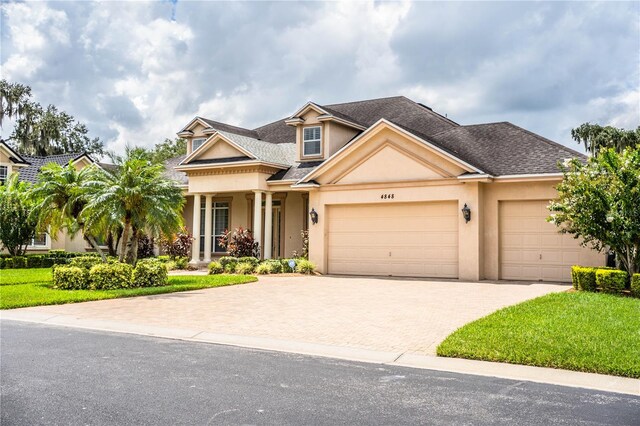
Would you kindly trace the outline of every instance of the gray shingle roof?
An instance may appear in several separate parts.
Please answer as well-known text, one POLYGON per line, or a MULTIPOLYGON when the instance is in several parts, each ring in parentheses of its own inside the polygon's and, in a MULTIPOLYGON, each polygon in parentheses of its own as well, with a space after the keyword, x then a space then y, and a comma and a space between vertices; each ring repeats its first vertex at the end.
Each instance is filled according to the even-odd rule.
POLYGON ((182 155, 167 160, 165 163, 165 176, 170 179, 174 180, 180 184, 184 185, 188 184, 188 178, 185 172, 175 170, 175 167, 179 165, 186 157, 186 155, 182 155))
POLYGON ((506 175, 548 173, 555 173, 560 172, 557 164, 567 158, 587 158, 584 155, 552 141, 507 122, 480 124, 478 125, 462 126, 433 135, 430 139, 447 149, 453 151, 458 157, 475 165, 483 171, 495 176, 506 175))
MULTIPOLYGON (((337 117, 368 127, 383 118, 391 122, 485 172, 495 176, 517 174, 551 173, 558 172, 557 163, 569 157, 586 158, 582 154, 507 122, 462 126, 422 105, 402 96, 336 104, 318 105, 337 117)), ((295 146, 296 130, 282 119, 251 130, 204 119, 203 120, 263 161, 292 166, 287 170, 276 174, 269 180, 300 179, 321 163, 295 163, 295 146)))
POLYGON ((52 163, 58 164, 62 166, 66 165, 71 161, 73 161, 86 154, 84 153, 71 153, 67 154, 55 155, 44 157, 21 155, 30 165, 19 170, 19 180, 34 183, 37 181, 37 176, 41 168, 47 164, 52 163))
POLYGON ((224 131, 218 130, 218 133, 227 138, 245 150, 252 154, 259 160, 266 162, 289 166, 295 163, 295 144, 276 144, 241 135, 234 134, 224 131))

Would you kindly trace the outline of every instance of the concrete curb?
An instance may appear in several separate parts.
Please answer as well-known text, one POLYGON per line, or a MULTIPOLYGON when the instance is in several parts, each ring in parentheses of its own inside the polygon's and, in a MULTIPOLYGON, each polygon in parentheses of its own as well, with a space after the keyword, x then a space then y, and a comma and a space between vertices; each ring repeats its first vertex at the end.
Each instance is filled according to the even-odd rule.
POLYGON ((549 384, 640 396, 640 380, 614 376, 557 369, 492 362, 440 357, 398 352, 388 352, 259 337, 211 333, 201 330, 152 326, 111 321, 82 319, 69 315, 48 314, 30 311, 0 311, 0 320, 8 320, 103 331, 149 336, 197 342, 201 342, 324 357, 363 362, 484 376, 549 384))

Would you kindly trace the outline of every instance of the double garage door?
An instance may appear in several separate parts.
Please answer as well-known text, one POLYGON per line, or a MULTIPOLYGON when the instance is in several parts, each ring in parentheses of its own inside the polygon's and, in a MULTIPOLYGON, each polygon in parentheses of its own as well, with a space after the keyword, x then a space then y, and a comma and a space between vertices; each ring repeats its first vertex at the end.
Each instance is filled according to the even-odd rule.
POLYGON ((561 281, 570 281, 570 266, 575 265, 581 265, 602 266, 605 261, 604 255, 588 248, 581 247, 578 240, 567 234, 559 234, 556 226, 545 221, 550 213, 547 208, 548 201, 502 201, 499 207, 500 239, 500 278, 508 280, 561 281))
MULTIPOLYGON (((402 203, 367 205, 336 205, 328 207, 328 272, 332 274, 450 278, 458 278, 458 230, 460 215, 457 202, 402 203)), ((499 278, 507 280, 547 281, 570 281, 570 267, 575 264, 597 266, 605 264, 605 256, 582 246, 570 235, 559 234, 555 225, 546 222, 549 212, 546 207, 549 201, 502 201, 499 205, 499 278)))
POLYGON ((458 278, 458 213, 457 202, 430 202, 428 203, 398 203, 383 205, 338 205, 329 207, 328 242, 328 273, 335 274, 458 278))

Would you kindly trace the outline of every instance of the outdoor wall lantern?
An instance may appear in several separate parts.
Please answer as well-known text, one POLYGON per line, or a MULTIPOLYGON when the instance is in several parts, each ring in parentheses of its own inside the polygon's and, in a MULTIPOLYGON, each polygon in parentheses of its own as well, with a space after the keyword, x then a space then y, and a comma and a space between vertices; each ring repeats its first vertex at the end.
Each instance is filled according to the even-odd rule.
POLYGON ((461 210, 466 223, 468 223, 471 219, 471 209, 467 206, 466 202, 464 206, 461 210))
POLYGON ((317 224, 318 220, 318 214, 313 207, 309 214, 312 222, 312 224, 317 224))

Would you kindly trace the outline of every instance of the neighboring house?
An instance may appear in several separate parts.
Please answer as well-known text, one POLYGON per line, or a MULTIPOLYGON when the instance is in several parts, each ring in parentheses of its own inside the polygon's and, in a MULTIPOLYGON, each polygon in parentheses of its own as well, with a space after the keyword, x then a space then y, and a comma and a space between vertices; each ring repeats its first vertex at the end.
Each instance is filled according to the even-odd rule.
MULTIPOLYGON (((20 154, 7 145, 4 141, 0 141, 0 184, 4 184, 9 175, 14 172, 18 174, 20 180, 31 183, 35 183, 40 169, 45 165, 51 163, 56 163, 60 165, 66 165, 71 161, 78 170, 95 162, 85 153, 74 153, 42 157, 23 155, 20 154)), ((63 249, 67 251, 80 252, 91 250, 90 246, 86 242, 80 232, 73 239, 62 230, 58 235, 56 239, 52 239, 49 234, 45 232, 36 234, 27 248, 27 253, 40 253, 45 252, 51 249, 63 249)))
POLYGON ((562 178, 557 163, 582 154, 507 122, 462 126, 405 97, 395 97, 323 106, 310 101, 291 116, 255 129, 245 129, 196 116, 177 135, 187 139, 187 155, 168 161, 168 173, 184 186, 187 196, 184 219, 194 236, 192 263, 208 262, 223 253, 216 240, 224 230, 241 226, 253 230, 264 258, 287 257, 302 250, 301 230, 309 229, 309 256, 321 273, 335 274, 451 278, 470 280, 491 279, 569 281, 571 264, 604 265, 606 256, 582 247, 572 236, 559 234, 555 226, 546 222, 548 202, 558 196, 554 187, 562 178), (464 214, 465 205, 469 209, 470 221, 464 214), (310 221, 310 212, 318 222, 310 221))

